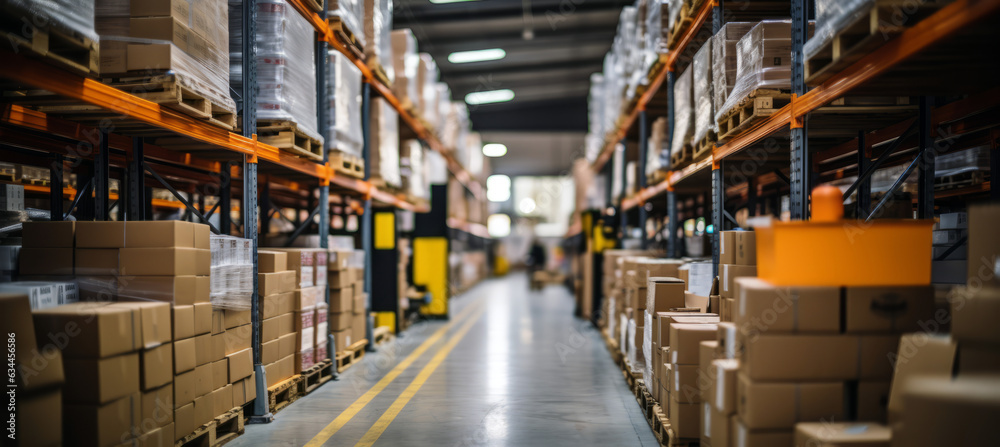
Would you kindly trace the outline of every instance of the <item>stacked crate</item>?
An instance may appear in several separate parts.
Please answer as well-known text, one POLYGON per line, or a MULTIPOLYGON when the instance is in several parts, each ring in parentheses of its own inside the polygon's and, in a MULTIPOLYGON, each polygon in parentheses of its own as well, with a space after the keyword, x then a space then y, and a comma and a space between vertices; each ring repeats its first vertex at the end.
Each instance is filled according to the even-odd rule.
POLYGON ((722 321, 733 321, 733 312, 736 301, 736 279, 742 277, 753 277, 757 275, 756 266, 756 242, 755 231, 722 231, 719 235, 719 290, 722 321))
POLYGON ((330 251, 328 265, 329 273, 328 279, 329 285, 328 327, 334 338, 335 345, 333 352, 339 355, 345 351, 353 342, 351 327, 355 292, 354 285, 348 265, 353 251, 330 251))
MULTIPOLYGON (((291 271, 291 281, 290 314, 291 324, 289 332, 283 332, 290 327, 279 324, 278 338, 289 337, 279 342, 279 346, 287 349, 286 343, 291 343, 291 354, 278 360, 277 371, 283 380, 310 368, 315 364, 315 343, 316 339, 315 326, 315 317, 316 305, 325 301, 325 295, 322 288, 317 286, 317 280, 326 283, 326 270, 317 268, 317 256, 325 263, 326 259, 325 250, 305 248, 271 248, 272 251, 285 253, 287 272, 291 271)), ((279 350, 280 355, 285 356, 287 351, 279 350)), ((268 381, 272 383, 272 379, 268 373, 268 381)))
POLYGON ((348 263, 348 269, 349 273, 348 278, 352 284, 353 294, 352 313, 351 322, 352 340, 356 343, 360 341, 367 341, 368 310, 368 297, 365 291, 365 252, 362 250, 354 250, 348 263))

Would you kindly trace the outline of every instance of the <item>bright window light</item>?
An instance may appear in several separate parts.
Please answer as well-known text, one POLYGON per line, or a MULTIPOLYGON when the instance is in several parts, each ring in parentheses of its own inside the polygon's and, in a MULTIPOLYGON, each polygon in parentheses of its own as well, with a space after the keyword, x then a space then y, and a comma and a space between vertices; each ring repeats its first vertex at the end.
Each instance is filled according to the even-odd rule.
POLYGON ((482 151, 485 156, 492 157, 500 157, 504 156, 507 152, 507 148, 505 145, 497 143, 490 143, 483 146, 482 151))
POLYGON ((511 221, 509 216, 505 214, 495 214, 489 216, 487 222, 487 228, 491 237, 499 238, 509 236, 511 229, 511 221))
POLYGON ((514 92, 509 89, 500 89, 502 90, 483 91, 470 93, 466 95, 465 100, 467 104, 476 105, 494 103, 511 101, 514 97, 514 92))
POLYGON ((498 48, 489 49, 456 52, 449 54, 448 61, 454 64, 468 63, 488 61, 503 59, 506 54, 505 50, 498 48))
POLYGON ((511 181, 509 177, 505 175, 492 175, 487 178, 487 199, 492 202, 505 202, 510 199, 511 193, 511 181))
POLYGON ((525 215, 529 215, 535 211, 537 207, 535 200, 529 197, 527 197, 522 199, 519 203, 518 208, 521 213, 525 215))

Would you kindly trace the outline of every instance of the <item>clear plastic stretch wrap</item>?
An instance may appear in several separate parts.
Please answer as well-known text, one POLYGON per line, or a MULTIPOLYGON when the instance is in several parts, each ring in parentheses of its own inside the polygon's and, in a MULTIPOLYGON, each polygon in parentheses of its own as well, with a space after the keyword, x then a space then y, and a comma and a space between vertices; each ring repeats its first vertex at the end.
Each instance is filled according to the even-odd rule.
MULTIPOLYGON (((442 144, 447 148, 455 148, 457 153, 460 146, 464 149, 465 143, 464 139, 465 131, 469 126, 469 122, 468 109, 464 102, 456 102, 447 102, 446 108, 447 114, 444 120, 440 137, 442 144)), ((466 162, 468 157, 467 154, 464 156, 459 156, 459 160, 463 162, 463 166, 467 166, 466 162)))
POLYGON ((737 42, 737 80, 725 103, 716 113, 716 122, 724 114, 754 91, 760 89, 787 90, 791 88, 791 20, 761 21, 737 42))
POLYGON ((429 191, 430 185, 428 171, 429 167, 427 158, 424 155, 424 148, 418 140, 412 139, 401 142, 400 149, 400 169, 405 189, 413 196, 419 198, 429 199, 429 191))
POLYGON ((649 311, 645 310, 643 312, 644 317, 643 336, 643 344, 642 349, 644 361, 643 377, 647 390, 651 393, 654 391, 653 386, 652 373, 653 367, 652 344, 652 315, 649 311))
POLYGON ((696 53, 692 63, 693 98, 694 110, 694 135, 691 143, 698 142, 707 135, 709 131, 716 132, 717 128, 714 118, 712 103, 712 72, 711 55, 712 39, 708 39, 696 53))
POLYGON ((667 0, 668 4, 668 21, 667 23, 669 31, 672 31, 676 25, 685 2, 685 0, 667 0))
POLYGON ((367 48, 365 34, 361 26, 361 20, 364 16, 364 5, 361 0, 328 0, 327 6, 328 10, 328 17, 335 17, 339 19, 351 33, 358 42, 362 48, 367 48))
MULTIPOLYGON (((650 131, 650 136, 648 141, 647 150, 646 173, 647 177, 651 176, 658 171, 667 169, 670 166, 664 164, 662 154, 665 150, 669 154, 669 147, 665 145, 667 128, 667 121, 666 117, 660 117, 653 122, 650 131)), ((669 161, 669 155, 665 158, 669 161)))
MULTIPOLYGON (((730 22, 723 25, 719 32, 712 37, 712 89, 711 89, 713 109, 716 113, 721 109, 737 80, 737 43, 757 22, 730 22)), ((715 120, 713 115, 713 125, 715 120)))
POLYGON ((466 127, 463 131, 463 137, 460 137, 460 141, 465 141, 464 145, 466 149, 467 155, 463 160, 463 164, 472 176, 479 178, 486 178, 482 175, 488 173, 488 163, 482 152, 483 143, 481 133, 468 131, 466 127))
POLYGON ((635 345, 635 335, 638 328, 635 319, 628 319, 626 339, 626 354, 629 366, 633 370, 637 369, 641 366, 636 364, 639 359, 636 351, 637 347, 635 345))
POLYGON ((329 53, 329 66, 328 75, 330 80, 327 84, 330 120, 328 134, 330 139, 328 147, 358 156, 362 156, 363 136, 361 117, 361 99, 362 75, 359 68, 341 52, 332 49, 329 53))
POLYGON ((381 98, 372 99, 371 120, 371 147, 373 151, 370 163, 371 172, 379 177, 389 186, 401 187, 399 155, 398 113, 387 101, 381 98))
MULTIPOLYGON (((815 34, 803 46, 804 59, 809 60, 828 44, 839 31, 857 21, 867 14, 875 3, 875 0, 816 0, 815 4, 816 24, 815 34)), ((913 5, 929 3, 944 3, 940 0, 922 0, 913 2, 913 5)))
POLYGON ((369 60, 374 57, 383 68, 390 83, 394 83, 394 73, 392 61, 392 45, 391 40, 393 1, 389 0, 364 0, 364 32, 366 40, 365 53, 369 60))
POLYGON ((627 352, 627 338, 628 332, 629 320, 626 316, 624 312, 619 315, 619 330, 618 334, 619 344, 619 348, 623 353, 627 352))
POLYGON ((437 91, 436 86, 439 76, 439 70, 432 56, 427 53, 419 53, 419 62, 417 76, 417 88, 418 100, 415 105, 421 116, 433 127, 437 122, 437 91))
POLYGON ((604 134, 588 133, 585 137, 585 156, 588 161, 594 161, 597 157, 603 148, 604 134))
POLYGON ((230 37, 227 27, 218 25, 227 23, 229 12, 226 0, 176 1, 170 15, 151 16, 158 12, 145 3, 124 1, 118 0, 100 0, 90 3, 89 11, 92 28, 100 37, 99 67, 102 75, 120 75, 133 72, 133 76, 155 76, 159 73, 171 74, 179 84, 197 93, 217 107, 235 113, 237 108, 231 97, 227 71, 230 65, 229 43, 230 37))
POLYGON ((603 74, 599 73, 594 73, 589 77, 591 82, 588 100, 589 133, 595 135, 605 135, 604 122, 605 107, 604 94, 604 84, 605 78, 603 74))
POLYGON ((251 300, 253 284, 253 244, 251 240, 225 235, 218 235, 212 234, 210 239, 211 257, 211 302, 213 307, 232 310, 249 310, 251 306, 251 300))
POLYGON ((650 67, 659 55, 668 53, 667 43, 670 29, 668 21, 669 11, 669 0, 649 0, 645 22, 645 46, 646 50, 645 57, 652 60, 647 61, 647 65, 650 67))
POLYGON ((417 73, 419 68, 420 60, 417 54, 417 41, 410 29, 399 29, 391 31, 392 58, 395 77, 392 90, 402 104, 415 104, 417 100, 417 73))
POLYGON ((52 24, 58 29, 74 32, 94 41, 98 41, 98 35, 95 29, 95 0, 6 0, 4 4, 5 14, 12 14, 21 13, 25 15, 22 24, 52 24))
POLYGON ((611 334, 611 336, 615 336, 617 334, 616 330, 618 327, 618 321, 616 317, 616 302, 617 298, 614 294, 610 294, 608 298, 608 310, 609 314, 605 317, 608 324, 608 334, 611 334))
POLYGON ((435 123, 435 133, 439 136, 443 135, 451 110, 451 91, 447 84, 443 82, 439 82, 435 84, 437 103, 437 123, 435 123))
POLYGON ((299 129, 317 139, 322 139, 317 131, 315 61, 315 31, 308 21, 284 0, 257 0, 257 30, 256 43, 258 96, 257 101, 257 119, 262 120, 287 120, 295 122, 299 129))
POLYGON ((680 151, 689 143, 694 130, 692 99, 693 94, 692 77, 693 71, 690 65, 676 79, 674 87, 674 126, 671 144, 671 155, 680 151))

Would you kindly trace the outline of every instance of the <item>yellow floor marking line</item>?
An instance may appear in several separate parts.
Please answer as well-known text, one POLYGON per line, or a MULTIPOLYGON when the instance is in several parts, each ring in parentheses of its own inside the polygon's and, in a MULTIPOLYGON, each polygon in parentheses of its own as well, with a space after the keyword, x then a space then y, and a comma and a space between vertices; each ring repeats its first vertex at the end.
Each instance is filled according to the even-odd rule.
POLYGON ((437 368, 446 358, 450 352, 464 337, 485 311, 485 306, 481 306, 475 316, 471 318, 457 331, 450 337, 448 342, 438 351, 430 361, 420 372, 414 380, 365 434, 355 447, 367 447, 372 446, 406 405, 415 395, 437 368))
POLYGON ((434 333, 365 393, 357 399, 307 443, 304 447, 319 447, 337 432, 345 425, 398 376, 426 351, 446 334, 448 330, 461 321, 465 321, 469 314, 478 309, 485 309, 484 299, 477 303, 472 303, 450 322, 434 333))

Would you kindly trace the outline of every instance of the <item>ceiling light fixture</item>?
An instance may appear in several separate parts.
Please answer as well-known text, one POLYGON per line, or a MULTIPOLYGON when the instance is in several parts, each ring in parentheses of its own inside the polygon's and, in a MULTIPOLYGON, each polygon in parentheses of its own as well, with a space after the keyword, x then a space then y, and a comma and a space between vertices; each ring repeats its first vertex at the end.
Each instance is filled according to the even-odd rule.
POLYGON ((466 103, 470 105, 475 105, 495 103, 511 101, 514 97, 514 92, 509 89, 500 89, 502 90, 483 91, 470 93, 465 96, 466 103))
POLYGON ((491 48, 493 49, 488 49, 465 51, 456 52, 449 54, 448 59, 449 62, 455 64, 479 62, 503 59, 506 55, 505 50, 498 48, 491 48))
POLYGON ((505 145, 497 143, 490 143, 483 146, 482 149, 483 154, 488 157, 500 157, 504 156, 507 152, 507 148, 505 145))

